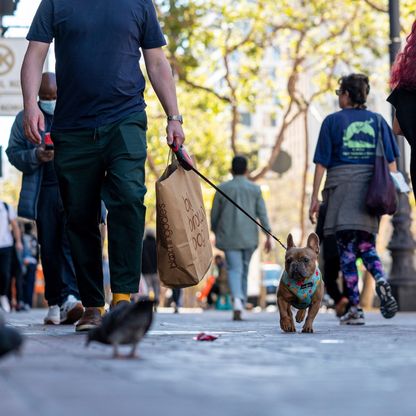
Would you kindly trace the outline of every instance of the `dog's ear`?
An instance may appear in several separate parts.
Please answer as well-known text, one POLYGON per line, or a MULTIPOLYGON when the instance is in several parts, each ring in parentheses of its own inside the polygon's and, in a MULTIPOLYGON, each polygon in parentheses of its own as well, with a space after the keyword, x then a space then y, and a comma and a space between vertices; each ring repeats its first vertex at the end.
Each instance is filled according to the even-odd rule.
POLYGON ((287 238, 287 249, 289 249, 293 247, 296 247, 294 243, 292 234, 289 234, 287 238))
POLYGON ((311 233, 308 238, 307 243, 307 247, 311 249, 317 254, 319 254, 320 249, 319 248, 319 238, 316 233, 311 233))

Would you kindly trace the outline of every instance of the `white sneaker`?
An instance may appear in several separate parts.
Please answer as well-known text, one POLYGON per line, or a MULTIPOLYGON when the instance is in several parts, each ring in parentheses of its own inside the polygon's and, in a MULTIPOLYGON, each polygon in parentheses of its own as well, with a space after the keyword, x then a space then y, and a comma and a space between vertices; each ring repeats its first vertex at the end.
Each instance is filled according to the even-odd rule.
POLYGON ((2 295, 4 296, 0 296, 0 309, 7 313, 10 313, 11 310, 9 301, 7 297, 8 296, 2 295))
POLYGON ((351 306, 347 313, 343 315, 340 319, 340 324, 343 325, 364 325, 365 323, 363 310, 360 308, 353 306, 351 306))
POLYGON ((73 324, 78 321, 81 317, 84 311, 84 309, 81 302, 72 295, 69 295, 65 301, 60 308, 60 324, 73 324))
POLYGON ((47 315, 44 319, 44 324, 47 325, 59 325, 60 323, 60 309, 58 305, 52 305, 54 306, 49 306, 47 315))

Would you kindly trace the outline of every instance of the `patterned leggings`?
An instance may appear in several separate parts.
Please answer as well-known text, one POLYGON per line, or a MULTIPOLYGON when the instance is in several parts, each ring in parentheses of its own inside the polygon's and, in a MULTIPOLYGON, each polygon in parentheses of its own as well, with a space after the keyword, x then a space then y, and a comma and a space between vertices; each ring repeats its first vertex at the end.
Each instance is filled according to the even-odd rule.
POLYGON ((361 258, 366 268, 372 275, 376 281, 385 278, 383 267, 375 247, 375 235, 365 231, 355 230, 344 230, 336 233, 337 244, 340 256, 340 265, 344 278, 350 303, 353 306, 359 305, 360 297, 358 286, 358 272, 356 264, 357 258, 361 258))

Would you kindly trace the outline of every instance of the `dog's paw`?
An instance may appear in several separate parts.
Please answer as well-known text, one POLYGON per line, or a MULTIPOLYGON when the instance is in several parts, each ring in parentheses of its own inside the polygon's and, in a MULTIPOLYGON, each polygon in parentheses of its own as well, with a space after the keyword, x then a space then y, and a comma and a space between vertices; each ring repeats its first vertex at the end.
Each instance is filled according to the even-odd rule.
POLYGON ((293 320, 292 320, 289 318, 284 318, 286 319, 281 319, 280 324, 281 329, 285 332, 296 332, 296 329, 293 320))
POLYGON ((312 325, 305 324, 302 330, 302 333, 312 333, 314 332, 313 329, 312 325))
POLYGON ((304 309, 302 310, 298 310, 297 314, 296 312, 296 316, 295 318, 297 323, 301 323, 304 319, 305 318, 306 310, 304 309))

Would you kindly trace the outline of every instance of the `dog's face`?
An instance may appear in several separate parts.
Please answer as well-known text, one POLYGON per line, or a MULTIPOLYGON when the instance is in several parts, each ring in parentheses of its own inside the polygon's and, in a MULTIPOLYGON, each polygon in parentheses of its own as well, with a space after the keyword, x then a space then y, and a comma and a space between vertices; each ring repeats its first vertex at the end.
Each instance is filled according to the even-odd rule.
POLYGON ((311 276, 315 272, 317 259, 319 252, 319 238, 315 233, 311 233, 308 238, 306 247, 302 248, 297 248, 294 243, 292 235, 289 233, 287 240, 287 249, 285 257, 285 269, 289 277, 296 280, 303 280, 311 276))

